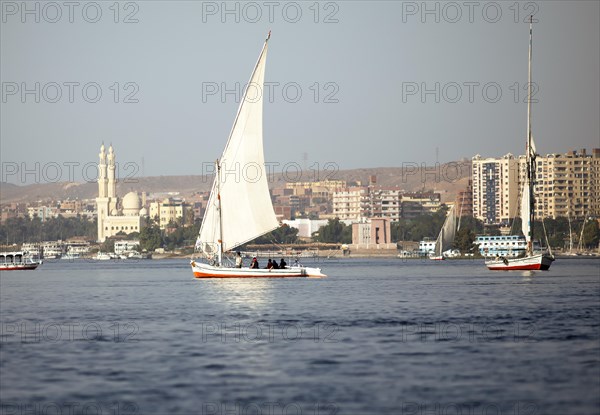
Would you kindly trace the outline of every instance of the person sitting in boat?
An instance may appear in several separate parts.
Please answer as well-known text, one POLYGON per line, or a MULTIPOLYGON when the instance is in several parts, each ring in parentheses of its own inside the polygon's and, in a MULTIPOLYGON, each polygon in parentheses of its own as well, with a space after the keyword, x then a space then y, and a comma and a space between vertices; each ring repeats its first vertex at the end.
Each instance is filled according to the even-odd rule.
POLYGON ((272 268, 274 269, 278 269, 280 268, 276 260, 273 260, 272 263, 272 268))
POLYGON ((251 262, 250 267, 252 269, 257 269, 259 268, 259 264, 256 257, 254 257, 251 262))
POLYGON ((281 258, 281 260, 279 266, 280 269, 285 269, 287 265, 287 264, 284 259, 285 258, 281 258))
POLYGON ((235 265, 236 263, 236 268, 242 268, 243 266, 243 261, 241 255, 242 254, 238 251, 236 256, 236 260, 235 265))
POLYGON ((266 269, 272 269, 273 267, 273 263, 271 259, 269 259, 267 264, 266 269))

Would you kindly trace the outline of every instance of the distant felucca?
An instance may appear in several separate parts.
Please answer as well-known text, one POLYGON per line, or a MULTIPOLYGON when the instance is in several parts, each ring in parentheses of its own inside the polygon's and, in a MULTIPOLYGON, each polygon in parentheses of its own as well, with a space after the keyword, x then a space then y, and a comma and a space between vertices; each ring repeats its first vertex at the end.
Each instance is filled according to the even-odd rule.
POLYGON ((443 254, 446 250, 450 249, 455 237, 457 230, 457 218, 455 205, 453 205, 448 212, 448 213, 436 241, 434 251, 429 255, 429 259, 436 260, 444 260, 445 258, 443 254))

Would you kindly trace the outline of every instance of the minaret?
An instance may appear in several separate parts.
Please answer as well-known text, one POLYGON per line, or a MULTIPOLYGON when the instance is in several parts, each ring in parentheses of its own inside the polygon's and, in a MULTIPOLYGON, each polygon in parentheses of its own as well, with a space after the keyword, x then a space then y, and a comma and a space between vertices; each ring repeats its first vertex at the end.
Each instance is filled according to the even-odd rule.
POLYGON ((107 182, 107 173, 106 156, 104 144, 102 144, 99 155, 98 174, 98 197, 96 198, 97 206, 97 218, 98 230, 97 241, 102 243, 106 239, 105 232, 105 219, 109 214, 109 202, 107 182))
POLYGON ((101 198, 107 197, 107 173, 106 156, 104 144, 102 144, 99 155, 98 176, 98 197, 101 198))
POLYGON ((108 157, 108 198, 116 198, 116 189, 115 166, 115 156, 113 148, 111 143, 109 148, 108 157))
POLYGON ((109 199, 108 207, 110 216, 114 214, 113 212, 118 210, 118 199, 116 195, 116 171, 115 154, 111 143, 109 147, 107 158, 108 162, 108 178, 107 195, 109 199))

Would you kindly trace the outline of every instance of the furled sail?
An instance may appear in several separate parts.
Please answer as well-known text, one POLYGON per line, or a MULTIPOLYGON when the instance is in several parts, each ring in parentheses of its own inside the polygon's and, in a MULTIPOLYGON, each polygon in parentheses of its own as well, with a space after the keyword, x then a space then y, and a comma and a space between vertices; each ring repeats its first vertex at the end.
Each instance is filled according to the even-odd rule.
POLYGON ((525 164, 524 179, 521 191, 520 207, 521 227, 522 231, 527 243, 531 242, 532 238, 532 225, 531 221, 532 217, 532 202, 531 198, 532 194, 536 171, 536 151, 534 142, 530 132, 529 133, 526 149, 526 159, 525 164))
MULTIPOLYGON (((525 177, 523 185, 521 191, 520 207, 521 227, 522 231, 527 243, 531 241, 530 230, 531 225, 530 222, 530 187, 528 174, 529 173, 525 172, 525 177)), ((530 168, 527 165, 526 168, 530 168)))
MULTIPOLYGON (((536 156, 535 142, 531 133, 531 125, 530 116, 528 116, 527 129, 527 139, 525 149, 525 167, 523 185, 521 188, 521 210, 520 214, 521 218, 521 231, 522 231, 528 246, 531 241, 533 236, 531 219, 533 207, 533 201, 531 199, 535 182, 536 164, 535 160, 536 156)), ((528 113, 531 114, 531 103, 528 104, 528 113)))
POLYGON ((264 234, 278 227, 268 188, 268 179, 264 161, 262 129, 263 98, 265 66, 269 38, 267 38, 243 96, 227 143, 221 158, 217 162, 216 174, 198 238, 195 246, 210 257, 220 250, 225 252, 264 234))
POLYGON ((455 238, 457 225, 457 220, 455 210, 455 205, 453 205, 449 211, 436 241, 435 250, 434 249, 435 254, 441 256, 443 252, 451 248, 453 242, 455 238))
POLYGON ((526 156, 525 177, 521 193, 521 202, 520 213, 522 224, 522 231, 525 237, 527 244, 527 254, 532 254, 533 214, 533 187, 535 183, 536 166, 535 162, 536 150, 532 135, 532 110, 531 106, 532 100, 532 79, 531 75, 532 61, 532 17, 530 17, 530 36, 528 66, 527 119, 526 156))

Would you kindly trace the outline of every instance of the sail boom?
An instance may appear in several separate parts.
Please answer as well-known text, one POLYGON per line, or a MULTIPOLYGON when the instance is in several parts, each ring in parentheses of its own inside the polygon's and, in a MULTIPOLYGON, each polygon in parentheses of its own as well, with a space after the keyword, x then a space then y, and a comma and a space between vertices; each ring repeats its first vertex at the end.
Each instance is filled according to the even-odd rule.
POLYGON ((257 235, 253 236, 246 240, 241 242, 237 242, 233 245, 229 247, 228 248, 226 252, 232 251, 236 248, 249 242, 270 232, 279 228, 279 225, 267 231, 257 235))

